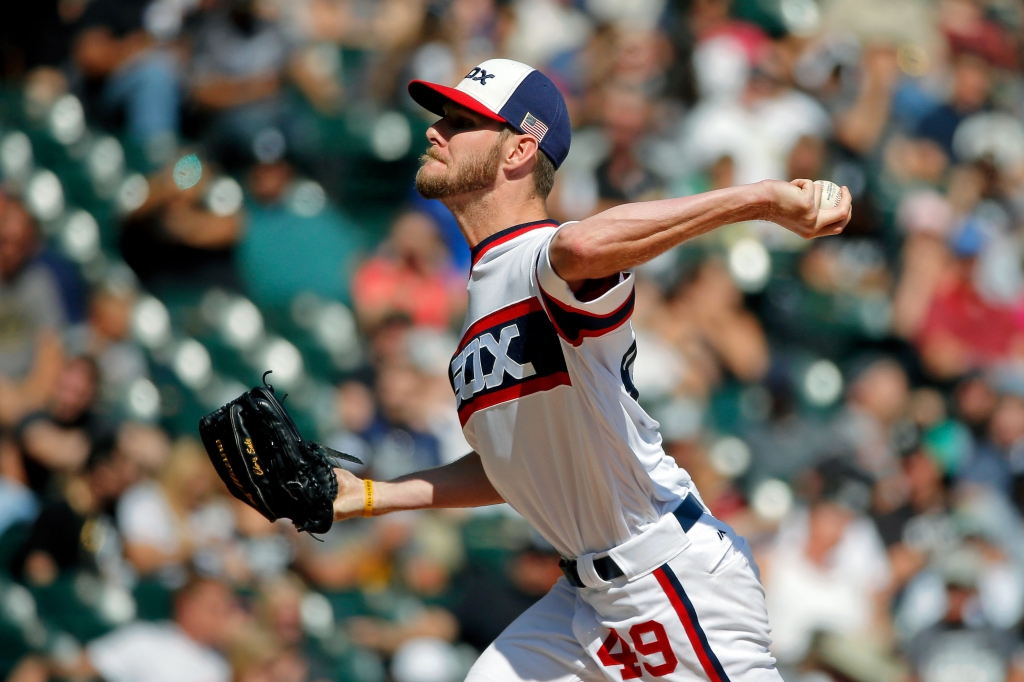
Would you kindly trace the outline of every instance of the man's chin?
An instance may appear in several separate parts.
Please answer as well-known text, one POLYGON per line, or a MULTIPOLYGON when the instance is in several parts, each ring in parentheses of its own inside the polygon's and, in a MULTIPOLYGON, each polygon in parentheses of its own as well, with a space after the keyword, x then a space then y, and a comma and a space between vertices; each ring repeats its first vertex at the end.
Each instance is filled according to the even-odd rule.
POLYGON ((425 199, 442 199, 446 197, 450 194, 450 183, 446 172, 432 172, 426 169, 430 166, 424 166, 418 172, 415 179, 415 186, 418 193, 425 199))
POLYGON ((447 198, 448 194, 445 187, 437 184, 417 182, 416 185, 416 189, 418 193, 422 198, 430 200, 436 199, 441 200, 447 198))

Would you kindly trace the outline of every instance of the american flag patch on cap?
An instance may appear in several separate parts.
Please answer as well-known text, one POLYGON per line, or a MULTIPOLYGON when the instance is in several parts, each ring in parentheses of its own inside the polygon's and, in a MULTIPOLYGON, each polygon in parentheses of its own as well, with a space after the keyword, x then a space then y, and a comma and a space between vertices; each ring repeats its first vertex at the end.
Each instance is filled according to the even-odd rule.
POLYGON ((523 132, 528 133, 536 137, 538 142, 542 141, 549 128, 530 113, 527 113, 520 126, 520 128, 523 132))

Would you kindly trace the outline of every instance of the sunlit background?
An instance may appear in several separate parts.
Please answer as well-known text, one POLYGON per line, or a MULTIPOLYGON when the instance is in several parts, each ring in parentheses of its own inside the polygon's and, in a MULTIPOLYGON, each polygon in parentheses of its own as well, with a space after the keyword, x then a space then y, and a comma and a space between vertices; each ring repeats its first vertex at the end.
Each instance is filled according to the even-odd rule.
POLYGON ((72 679, 270 682, 455 682, 502 629, 559 579, 558 555, 509 508, 405 514, 338 524, 318 543, 283 521, 273 525, 226 494, 195 437, 198 418, 256 384, 265 369, 304 433, 366 461, 359 474, 382 480, 466 454, 446 371, 464 313, 469 253, 448 210, 417 198, 411 185, 431 119, 404 91, 412 77, 453 84, 484 58, 507 57, 531 63, 555 80, 568 104, 575 136, 547 207, 558 221, 579 219, 624 202, 676 197, 765 179, 819 178, 846 185, 854 197, 854 220, 842 236, 807 244, 769 222, 730 225, 657 258, 637 271, 635 382, 643 405, 661 424, 667 452, 692 474, 711 510, 750 539, 762 571, 779 667, 786 682, 1022 682, 1024 597, 1024 73, 1024 6, 1014 0, 35 0, 4 4, 0 17, 0 677, 17 682, 72 679))

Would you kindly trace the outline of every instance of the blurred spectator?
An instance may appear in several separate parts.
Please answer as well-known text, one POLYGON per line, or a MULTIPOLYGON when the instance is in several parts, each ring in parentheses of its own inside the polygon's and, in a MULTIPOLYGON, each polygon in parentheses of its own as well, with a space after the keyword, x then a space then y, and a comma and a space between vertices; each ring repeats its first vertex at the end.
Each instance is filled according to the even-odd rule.
POLYGON ((869 479, 839 460, 829 460, 814 471, 812 487, 817 488, 809 507, 795 510, 781 525, 773 547, 763 567, 763 577, 773 629, 773 652, 782 665, 795 665, 807 655, 814 633, 823 631, 864 638, 879 644, 886 641, 883 630, 885 601, 891 582, 891 569, 882 543, 872 522, 864 516, 871 494, 869 479))
POLYGON ((234 180, 226 177, 210 179, 210 168, 199 167, 195 184, 180 189, 175 181, 173 163, 150 178, 148 198, 126 219, 120 238, 120 249, 126 261, 145 285, 160 289, 187 282, 196 287, 217 285, 238 289, 237 280, 232 263, 234 248, 243 230, 242 197, 241 188, 234 180))
POLYGON ((112 448, 116 434, 116 426, 96 410, 99 384, 99 370, 94 361, 86 357, 79 357, 69 361, 61 371, 45 409, 28 414, 19 424, 14 432, 15 440, 20 450, 24 477, 29 487, 39 495, 48 496, 56 493, 55 477, 65 477, 78 471, 92 451, 112 448))
POLYGON ((227 540, 221 540, 219 548, 222 554, 218 570, 235 585, 250 585, 277 578, 285 574, 296 553, 292 540, 297 536, 294 528, 286 521, 271 523, 251 507, 239 501, 231 500, 231 510, 234 514, 234 536, 227 540))
POLYGON ((394 653, 407 643, 423 637, 429 637, 448 642, 453 641, 458 633, 458 623, 448 607, 454 586, 452 574, 463 560, 461 542, 458 534, 440 515, 429 513, 406 519, 407 541, 395 554, 393 568, 397 579, 392 583, 400 606, 389 613, 381 613, 372 617, 353 618, 349 620, 350 635, 355 642, 367 648, 388 654, 394 653))
POLYGON ((249 221, 238 247, 237 258, 238 271, 248 293, 258 305, 284 307, 299 293, 312 292, 326 299, 348 300, 351 277, 356 269, 358 256, 364 247, 364 236, 353 221, 328 203, 323 189, 314 181, 298 179, 292 165, 282 158, 271 158, 250 168, 248 175, 248 187, 255 201, 248 209, 249 221))
POLYGON ((998 492, 1010 498, 1014 479, 1011 458, 1024 439, 1024 395, 1017 376, 1002 377, 1003 394, 999 398, 988 424, 988 434, 974 448, 973 455, 958 472, 958 480, 983 486, 992 492, 998 492))
POLYGON ((593 212, 598 212, 622 203, 659 198, 660 182, 643 164, 637 153, 638 144, 649 128, 652 111, 651 104, 641 90, 620 86, 610 86, 604 91, 603 118, 603 129, 609 148, 606 158, 595 169, 598 200, 593 212))
POLYGON ((876 516, 875 521, 882 540, 888 549, 889 560, 892 566, 894 586, 899 587, 904 585, 930 562, 951 548, 957 540, 956 530, 950 513, 947 481, 941 465, 917 442, 902 458, 902 476, 907 490, 905 503, 895 510, 876 516))
POLYGON ((210 500, 214 482, 205 452, 196 441, 183 439, 175 445, 157 480, 142 480, 122 494, 117 506, 117 523, 124 540, 125 556, 142 576, 156 574, 166 585, 180 585, 193 559, 202 568, 212 572, 220 569, 218 556, 207 556, 204 551, 213 551, 209 544, 229 538, 234 524, 227 509, 210 500))
POLYGON ((62 575, 71 575, 80 570, 97 573, 109 582, 124 585, 128 579, 122 553, 121 540, 111 515, 112 508, 117 499, 137 477, 137 467, 118 450, 108 448, 93 450, 80 475, 68 483, 64 497, 45 506, 35 521, 28 537, 12 561, 12 572, 32 584, 42 586, 48 585, 62 575))
POLYGON ((458 271, 468 273, 471 266, 471 252, 458 226, 456 219, 451 213, 440 201, 435 199, 431 200, 423 199, 413 189, 409 204, 410 210, 421 212, 431 216, 437 225, 442 238, 452 258, 453 264, 458 271))
POLYGON ((37 228, 34 220, 19 202, 0 197, 0 327, 3 337, 0 347, 0 423, 12 424, 27 412, 42 406, 60 371, 63 352, 61 334, 64 330, 65 318, 58 284, 50 271, 43 265, 32 260, 39 248, 37 228))
POLYGON ((176 593, 173 622, 156 623, 136 622, 90 642, 82 660, 74 671, 87 676, 99 675, 108 680, 137 680, 141 682, 161 682, 207 680, 214 682, 227 682, 233 678, 227 662, 218 651, 223 649, 238 635, 243 616, 235 596, 227 585, 210 579, 193 579, 176 593))
POLYGON ((267 633, 254 628, 247 628, 229 650, 229 660, 233 674, 233 679, 239 682, 304 682, 308 680, 330 680, 329 671, 327 676, 320 675, 311 677, 314 673, 310 670, 309 661, 298 652, 284 646, 267 633))
MULTIPOLYGON (((638 346, 647 356, 639 360, 633 375, 639 386, 647 383, 657 392, 678 387, 682 393, 703 397, 730 378, 754 382, 764 376, 768 368, 768 347, 760 322, 744 308, 742 294, 720 261, 709 259, 693 266, 667 300, 663 300, 654 282, 638 281, 638 295, 644 296, 646 305, 637 316, 638 346)), ((642 390, 641 394, 648 398, 658 397, 642 390)))
POLYGON ((859 467, 877 477, 891 473, 896 468, 897 460, 893 448, 894 437, 893 428, 906 411, 909 397, 908 377, 902 367, 892 359, 884 358, 870 362, 853 376, 847 396, 846 410, 837 419, 835 427, 838 436, 846 441, 854 449, 856 462, 859 467))
POLYGON ((407 517, 400 515, 386 519, 343 527, 342 531, 328 534, 322 544, 300 536, 295 557, 296 568, 318 589, 333 593, 357 590, 379 591, 386 586, 392 574, 392 559, 396 551, 408 543, 410 528, 407 517))
POLYGON ((370 463, 375 476, 391 478, 420 469, 440 465, 440 446, 436 438, 430 433, 427 419, 431 405, 424 399, 429 397, 417 391, 421 381, 419 370, 407 363, 389 363, 379 367, 375 388, 376 397, 380 408, 376 417, 360 435, 369 443, 374 452, 370 463))
POLYGON ((954 405, 957 418, 970 429, 975 438, 984 438, 985 430, 994 411, 998 400, 997 393, 983 375, 976 373, 964 378, 956 388, 954 396, 954 405))
POLYGON ((635 288, 638 305, 631 321, 636 335, 638 352, 633 366, 632 379, 635 387, 645 400, 659 400, 683 391, 699 394, 703 388, 700 375, 691 371, 682 350, 673 341, 674 320, 667 314, 667 302, 659 284, 641 272, 636 275, 635 288))
POLYGON ((301 649, 306 644, 302 615, 303 600, 308 594, 305 586, 299 578, 292 574, 286 574, 263 583, 256 608, 256 615, 263 626, 285 647, 301 649))
MULTIPOLYGON (((732 185, 745 184, 765 178, 786 179, 786 160, 795 144, 803 137, 823 137, 831 131, 831 124, 825 111, 813 98, 788 86, 778 55, 766 50, 754 58, 751 73, 744 90, 736 99, 710 100, 699 105, 688 120, 681 149, 687 154, 695 168, 703 169, 710 168, 721 159, 728 158, 733 162, 732 185)), ((732 49, 743 50, 742 45, 732 49)))
POLYGON ((466 300, 465 288, 449 264, 448 255, 431 218, 422 213, 405 213, 398 217, 391 230, 389 238, 381 247, 379 254, 362 265, 353 277, 353 299, 360 322, 366 329, 373 329, 389 316, 398 313, 408 315, 414 324, 442 329, 447 328, 464 310, 466 300))
POLYGON ((945 243, 953 222, 953 210, 946 198, 937 192, 925 190, 913 193, 904 198, 896 216, 901 226, 908 234, 904 242, 902 257, 902 273, 894 294, 893 326, 896 333, 905 338, 912 339, 918 334, 930 307, 933 293, 952 264, 952 256, 945 243))
POLYGON ((703 444, 682 434, 669 434, 664 437, 666 450, 679 466, 685 468, 700 491, 702 500, 714 516, 727 522, 748 538, 759 532, 758 521, 751 513, 743 494, 733 478, 746 471, 734 471, 726 473, 720 461, 716 461, 709 454, 703 444))
POLYGON ((125 394, 136 379, 148 377, 149 372, 148 363, 143 349, 131 337, 131 311, 137 300, 137 293, 133 287, 124 282, 112 281, 96 288, 89 302, 88 337, 85 343, 88 355, 96 360, 101 382, 100 393, 107 404, 113 404, 125 394))
POLYGON ((953 137, 957 127, 967 116, 984 108, 988 103, 992 81, 991 67, 982 56, 971 52, 962 52, 953 58, 953 81, 949 101, 938 106, 921 120, 916 131, 918 136, 932 142, 938 146, 948 159, 955 159, 953 148, 953 137))
POLYGON ((987 622, 978 608, 978 587, 982 577, 984 560, 976 546, 964 544, 938 557, 938 569, 945 586, 945 612, 937 624, 919 633, 908 643, 907 652, 914 671, 920 682, 938 682, 948 678, 949 670, 956 670, 972 679, 1015 682, 1024 678, 1024 662, 1021 649, 1022 641, 1014 632, 1000 629, 987 622))
POLYGON ((562 575, 558 565, 559 555, 538 538, 533 543, 509 556, 503 567, 496 575, 492 568, 481 566, 471 567, 459 577, 459 598, 453 609, 465 641, 482 651, 522 612, 550 590, 562 575), (481 603, 488 603, 486 610, 479 607, 481 603))
POLYGON ((668 311, 671 320, 675 322, 673 341, 681 348, 691 364, 703 376, 709 388, 721 382, 724 374, 732 375, 742 381, 754 381, 764 377, 768 367, 768 349, 764 333, 758 321, 744 308, 742 294, 721 263, 710 259, 698 267, 691 278, 679 287, 670 301, 668 311))
POLYGON ((1001 303, 988 300, 980 293, 971 279, 980 245, 965 240, 953 246, 955 258, 942 272, 932 292, 920 292, 931 300, 915 339, 926 367, 931 373, 940 378, 952 378, 972 370, 985 367, 1016 355, 1021 344, 1021 329, 1011 309, 1001 303))
MULTIPOLYGON (((294 46, 278 23, 264 18, 253 0, 221 0, 199 15, 193 31, 189 71, 190 99, 208 120, 202 126, 207 150, 230 168, 237 168, 250 158, 253 142, 268 130, 284 136, 293 148, 298 145, 295 110, 284 95, 283 90, 294 46)), ((297 82, 302 85, 308 81, 300 78, 297 82)))
POLYGON ((862 72, 855 98, 852 102, 841 94, 830 102, 834 107, 833 118, 837 140, 850 150, 859 154, 865 154, 875 149, 890 122, 892 97, 899 75, 898 53, 896 47, 884 44, 868 45, 862 57, 862 72))
POLYGON ((80 92, 90 112, 97 119, 112 127, 123 119, 127 133, 144 145, 150 163, 157 165, 168 161, 176 148, 179 126, 180 89, 178 67, 173 54, 160 48, 144 25, 148 2, 141 0, 97 0, 87 4, 78 25, 79 32, 74 41, 72 57, 82 80, 80 92))

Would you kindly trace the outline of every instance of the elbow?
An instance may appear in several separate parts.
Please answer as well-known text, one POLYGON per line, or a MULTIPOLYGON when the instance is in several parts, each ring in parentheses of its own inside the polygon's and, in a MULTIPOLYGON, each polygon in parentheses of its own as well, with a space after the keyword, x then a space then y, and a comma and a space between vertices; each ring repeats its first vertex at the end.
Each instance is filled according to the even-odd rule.
POLYGON ((549 257, 554 270, 564 281, 579 281, 593 277, 590 271, 601 261, 601 250, 595 240, 577 230, 571 230, 564 228, 555 235, 550 246, 549 257))

